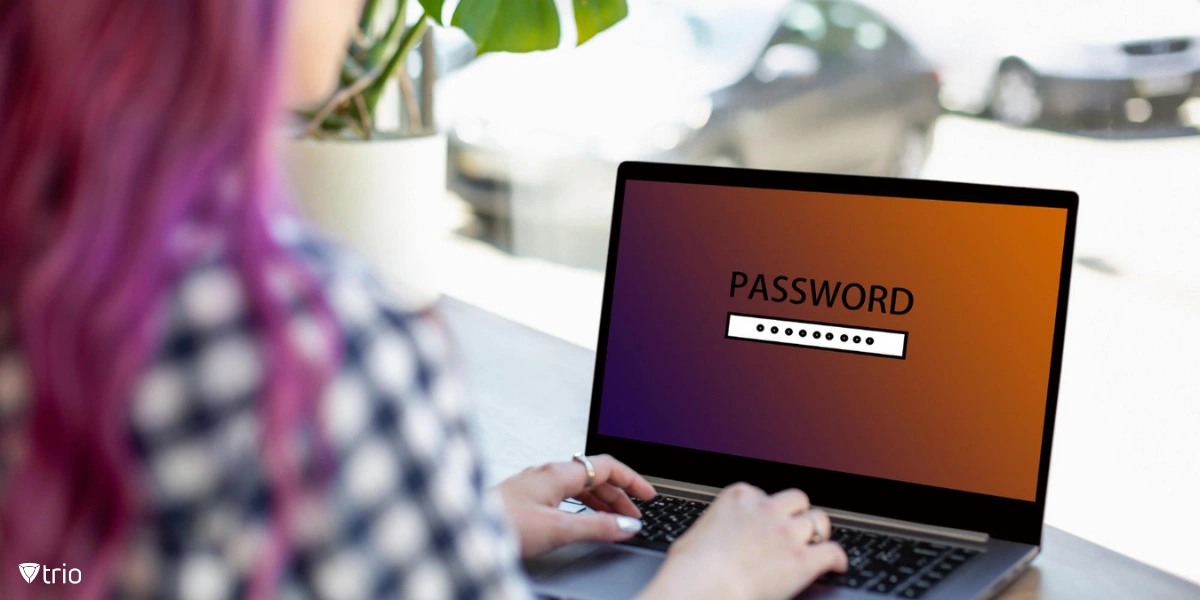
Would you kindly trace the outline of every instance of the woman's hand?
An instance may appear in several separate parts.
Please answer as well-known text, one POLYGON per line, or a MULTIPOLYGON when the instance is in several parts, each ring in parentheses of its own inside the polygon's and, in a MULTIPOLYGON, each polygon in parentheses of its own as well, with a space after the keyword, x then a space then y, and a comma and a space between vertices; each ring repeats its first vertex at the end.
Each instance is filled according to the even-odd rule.
POLYGON ((751 600, 779 600, 793 597, 827 571, 845 572, 848 564, 847 556, 840 546, 832 542, 812 543, 815 531, 826 541, 832 531, 829 516, 819 509, 810 510, 808 496, 797 490, 785 490, 769 497, 761 489, 740 482, 725 489, 692 527, 669 548, 667 560, 640 598, 713 598, 751 600))
POLYGON ((607 455, 588 457, 594 466, 595 476, 592 487, 585 490, 587 470, 580 462, 572 461, 545 464, 535 468, 529 468, 497 485, 508 514, 519 533, 522 557, 529 558, 576 541, 620 541, 630 538, 641 529, 640 512, 630 499, 629 494, 646 501, 654 497, 656 491, 647 481, 627 466, 607 455), (575 497, 598 513, 567 514, 557 509, 559 503, 569 497, 575 497))

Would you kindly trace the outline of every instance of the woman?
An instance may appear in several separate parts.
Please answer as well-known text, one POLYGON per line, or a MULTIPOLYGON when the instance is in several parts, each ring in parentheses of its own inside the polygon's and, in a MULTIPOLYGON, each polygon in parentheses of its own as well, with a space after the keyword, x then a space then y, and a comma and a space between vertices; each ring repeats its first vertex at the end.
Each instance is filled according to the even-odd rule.
MULTIPOLYGON (((283 105, 313 103, 329 93, 362 0, 80 0, 69 7, 42 0, 17 0, 0 5, 0 551, 4 564, 37 563, 43 576, 28 583, 9 566, 0 570, 0 597, 409 597, 525 597, 529 593, 517 561, 577 540, 622 540, 641 527, 629 495, 650 499, 655 492, 645 480, 611 457, 594 457, 595 483, 586 490, 586 470, 571 460, 530 469, 486 491, 465 420, 444 331, 435 317, 396 302, 357 260, 315 235, 293 217, 277 183, 276 138, 283 105), (566 496, 578 497, 600 512, 570 516, 554 508, 566 496)), ((744 483, 727 489, 686 536, 673 545, 663 569, 644 594, 647 598, 786 598, 829 570, 845 569, 845 553, 828 541, 829 520, 794 489, 770 496, 744 483)))

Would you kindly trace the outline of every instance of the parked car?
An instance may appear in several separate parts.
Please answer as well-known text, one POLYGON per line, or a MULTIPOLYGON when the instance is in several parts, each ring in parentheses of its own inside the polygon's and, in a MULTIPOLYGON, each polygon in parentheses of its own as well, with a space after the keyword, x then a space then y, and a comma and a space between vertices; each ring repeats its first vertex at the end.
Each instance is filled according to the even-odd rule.
POLYGON ((1200 70, 1200 3, 1195 0, 1019 0, 994 5, 946 2, 942 0, 888 0, 906 10, 904 18, 912 22, 916 39, 937 65, 943 79, 942 102, 948 109, 992 116, 1011 125, 1024 126, 1053 121, 1071 125, 1090 115, 1127 116, 1133 121, 1177 119, 1179 107, 1197 91, 1197 74, 1200 70))
POLYGON ((571 224, 595 224, 604 236, 616 166, 622 160, 657 160, 796 170, 917 176, 928 152, 931 127, 940 112, 937 77, 929 62, 876 12, 853 0, 689 0, 685 2, 630 2, 630 17, 583 46, 526 56, 484 56, 441 80, 438 113, 447 130, 450 148, 450 187, 484 216, 550 223, 532 235, 562 237, 571 224))
POLYGON ((929 149, 932 125, 941 112, 938 101, 939 81, 931 64, 878 12, 850 0, 800 0, 789 3, 751 66, 734 84, 711 93, 713 118, 680 152, 684 160, 761 168, 918 177, 929 149))

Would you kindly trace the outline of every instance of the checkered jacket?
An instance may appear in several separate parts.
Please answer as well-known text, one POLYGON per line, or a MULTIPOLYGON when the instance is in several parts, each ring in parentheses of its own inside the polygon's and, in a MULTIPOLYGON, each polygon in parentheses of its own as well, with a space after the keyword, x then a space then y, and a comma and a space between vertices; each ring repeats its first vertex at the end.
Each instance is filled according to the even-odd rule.
MULTIPOLYGON (((293 221, 280 221, 279 233, 293 252, 320 278, 334 311, 343 341, 341 370, 320 397, 318 417, 334 456, 332 474, 321 492, 303 496, 297 504, 290 547, 278 596, 286 598, 524 598, 530 595, 519 567, 516 538, 503 516, 498 498, 484 490, 480 465, 464 413, 462 391, 454 373, 446 332, 434 314, 410 310, 372 278, 359 260, 322 241, 293 221)), ((260 463, 258 406, 264 375, 258 348, 259 336, 246 311, 244 287, 218 248, 185 273, 170 294, 165 332, 155 356, 131 394, 129 439, 142 467, 141 479, 149 506, 114 585, 116 597, 209 599, 245 596, 266 542, 274 492, 260 463)), ((29 379, 10 325, 0 311, 0 440, 14 440, 28 416, 29 379)), ((290 329, 300 347, 322 341, 312 315, 297 307, 290 329)), ((8 443, 0 445, 0 494, 21 453, 8 443)))

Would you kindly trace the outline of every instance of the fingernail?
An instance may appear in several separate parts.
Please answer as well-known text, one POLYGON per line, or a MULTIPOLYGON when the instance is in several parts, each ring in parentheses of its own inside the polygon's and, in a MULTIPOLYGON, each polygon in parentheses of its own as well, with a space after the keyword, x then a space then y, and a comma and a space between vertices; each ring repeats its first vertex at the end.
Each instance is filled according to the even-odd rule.
POLYGON ((616 520, 618 528, 621 532, 628 533, 638 533, 642 528, 642 522, 638 519, 626 516, 617 516, 616 520))

